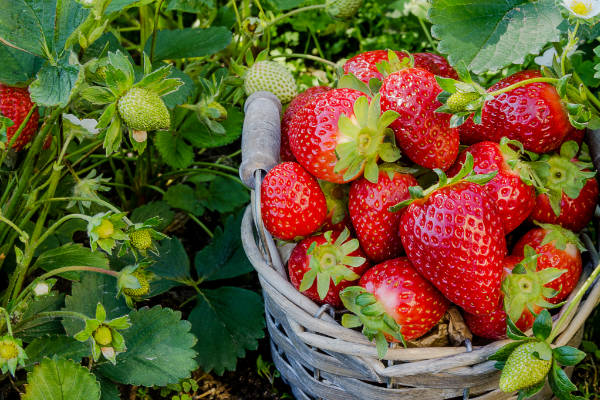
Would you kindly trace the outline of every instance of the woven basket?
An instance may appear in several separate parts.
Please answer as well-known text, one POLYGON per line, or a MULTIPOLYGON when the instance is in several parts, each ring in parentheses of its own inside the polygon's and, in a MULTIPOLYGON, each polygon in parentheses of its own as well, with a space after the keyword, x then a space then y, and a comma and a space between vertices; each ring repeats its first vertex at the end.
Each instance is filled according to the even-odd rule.
MULTIPOLYGON (((376 347, 358 331, 345 328, 339 323, 340 318, 327 306, 321 307, 297 291, 288 280, 284 263, 289 249, 278 249, 269 233, 264 229, 260 216, 260 190, 252 190, 252 204, 246 209, 241 228, 241 236, 246 255, 258 273, 265 301, 266 320, 271 342, 273 360, 281 375, 291 387, 296 399, 353 400, 428 400, 450 399, 458 397, 491 400, 517 398, 514 394, 503 393, 498 388, 499 372, 487 358, 509 341, 497 341, 481 347, 471 346, 469 341, 462 347, 390 348, 383 361, 378 359, 376 347)), ((278 163, 279 156, 281 104, 272 94, 260 92, 253 95, 247 100, 242 143, 243 158, 239 173, 247 186, 258 189, 265 173, 278 163)), ((576 347, 580 344, 584 323, 600 299, 600 284, 595 282, 562 333, 553 341, 556 346, 569 344, 576 347)), ((579 286, 598 263, 598 252, 584 233, 583 238, 590 252, 579 286)), ((600 142, 588 140, 595 162, 600 160, 600 142)), ((548 387, 535 397, 542 400, 552 396, 548 387)))

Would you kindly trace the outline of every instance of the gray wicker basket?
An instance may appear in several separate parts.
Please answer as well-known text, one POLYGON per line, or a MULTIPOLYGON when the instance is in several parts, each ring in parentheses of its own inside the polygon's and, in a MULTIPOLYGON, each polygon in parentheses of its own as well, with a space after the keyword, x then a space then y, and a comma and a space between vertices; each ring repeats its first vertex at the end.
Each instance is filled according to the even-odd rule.
MULTIPOLYGON (((281 375, 289 384, 297 399, 352 400, 428 400, 449 399, 459 397, 488 400, 517 398, 514 394, 502 393, 498 388, 499 372, 487 358, 509 341, 499 341, 480 347, 471 346, 469 342, 460 347, 390 348, 384 360, 378 360, 375 345, 367 340, 360 332, 342 327, 332 310, 327 307, 320 307, 296 290, 288 280, 284 264, 290 248, 278 249, 273 239, 263 226, 260 216, 260 190, 252 190, 252 201, 243 218, 241 232, 244 249, 248 258, 258 273, 265 301, 266 320, 271 342, 273 360, 281 375)), ((265 173, 279 162, 281 104, 271 93, 258 92, 246 101, 240 174, 247 187, 259 189, 265 173)), ((558 346, 569 344, 575 346, 580 345, 583 324, 600 299, 600 285, 596 281, 570 322, 553 343, 558 346)), ((584 234, 591 256, 580 281, 580 286, 598 262, 598 253, 584 234)), ((599 143, 595 141, 589 145, 593 153, 600 160, 599 143)), ((552 397, 547 387, 535 398, 543 399, 552 397)))

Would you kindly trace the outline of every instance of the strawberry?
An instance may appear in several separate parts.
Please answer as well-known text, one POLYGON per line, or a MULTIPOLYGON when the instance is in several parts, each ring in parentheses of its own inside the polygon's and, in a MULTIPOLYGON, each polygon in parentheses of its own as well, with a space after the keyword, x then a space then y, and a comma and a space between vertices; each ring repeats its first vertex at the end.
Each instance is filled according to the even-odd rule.
POLYGON ((375 338, 380 356, 384 353, 387 346, 387 341, 396 342, 415 339, 422 336, 438 323, 445 313, 449 306, 449 302, 443 297, 441 293, 419 274, 408 259, 404 257, 389 260, 374 266, 364 273, 359 282, 360 286, 349 287, 342 292, 340 296, 345 306, 355 315, 345 314, 342 319, 342 324, 347 327, 357 327, 363 325, 363 333, 371 340, 375 338))
POLYGON ((281 136, 280 157, 283 162, 290 161, 296 161, 296 160, 291 150, 288 136, 289 124, 294 114, 315 97, 320 94, 332 89, 323 85, 309 88, 295 97, 288 106, 283 115, 281 123, 281 136))
MULTIPOLYGON (((374 50, 361 53, 351 58, 344 64, 343 69, 345 74, 352 74, 365 83, 368 84, 371 79, 383 80, 384 76, 379 70, 378 65, 389 61, 387 50, 374 50)), ((458 79, 457 74, 444 57, 431 53, 418 53, 413 54, 414 62, 414 67, 424 69, 436 75, 454 79, 458 79)), ((395 51, 400 61, 405 60, 408 56, 407 52, 395 51)))
MULTIPOLYGON (((473 334, 485 338, 496 340, 506 339, 506 317, 507 315, 502 302, 499 307, 489 314, 476 315, 464 313, 465 321, 473 334)), ((533 326, 535 317, 526 306, 522 311, 521 317, 514 323, 521 331, 525 332, 533 326)), ((521 261, 522 257, 508 256, 503 261, 503 280, 510 274, 517 264, 521 261)), ((541 307, 535 306, 534 310, 537 312, 541 311, 541 307)))
POLYGON ((274 94, 284 104, 289 102, 297 95, 297 85, 293 75, 284 65, 274 61, 258 61, 251 66, 246 72, 244 76, 244 88, 247 95, 250 95, 258 91, 268 91, 274 94))
POLYGON ((326 200, 316 180, 298 164, 293 162, 286 162, 276 166, 266 175, 261 187, 261 196, 262 218, 266 229, 274 236, 284 240, 288 240, 309 235, 319 228, 324 222, 327 212, 326 200))
POLYGON ((585 250, 582 244, 574 233, 556 225, 544 224, 540 224, 540 228, 535 228, 526 233, 517 243, 514 248, 512 254, 523 258, 525 245, 531 246, 539 256, 537 267, 538 271, 550 268, 554 268, 565 271, 561 276, 547 284, 545 286, 553 289, 557 292, 555 296, 546 299, 549 303, 556 304, 564 301, 573 290, 577 284, 582 272, 582 262, 580 250, 585 250))
MULTIPOLYGON (((561 98, 553 85, 546 83, 532 83, 495 96, 492 100, 487 101, 483 107, 481 124, 475 124, 471 118, 464 124, 459 127, 461 142, 470 144, 485 140, 499 142, 502 137, 507 137, 521 142, 526 150, 538 153, 543 153, 557 149, 561 144, 568 133, 574 129, 570 123, 567 113, 562 104, 561 98)), ((521 71, 502 80, 491 87, 487 92, 493 92, 524 80, 540 77, 539 71, 521 71)))
POLYGON ((107 346, 111 344, 113 339, 111 331, 109 327, 105 325, 101 325, 94 331, 93 336, 95 341, 101 346, 107 346))
POLYGON ((503 392, 510 392, 531 387, 542 381, 546 376, 550 370, 552 363, 552 359, 544 360, 539 358, 540 354, 551 352, 549 345, 544 342, 530 341, 520 345, 510 354, 502 371, 499 386, 503 392))
POLYGON ((128 91, 119 99, 117 107, 120 115, 127 127, 134 131, 133 136, 136 141, 143 142, 147 139, 147 132, 156 130, 167 129, 170 127, 170 114, 165 104, 159 95, 152 91, 144 88, 134 87, 128 91))
POLYGON ((448 172, 449 176, 453 176, 457 174, 465 161, 467 152, 472 154, 474 161, 474 172, 482 174, 498 171, 497 175, 490 181, 484 185, 485 190, 494 201, 503 223, 505 235, 510 233, 526 219, 532 211, 535 204, 535 190, 533 186, 525 183, 521 177, 521 172, 527 172, 527 166, 519 161, 519 153, 512 149, 504 139, 501 144, 487 141, 474 144, 461 153, 456 163, 448 172))
POLYGON ((354 181, 351 185, 349 199, 349 208, 351 220, 362 248, 370 259, 375 262, 379 262, 399 256, 402 251, 402 244, 398 232, 401 213, 390 212, 389 207, 410 198, 409 187, 419 185, 414 177, 406 173, 402 173, 402 169, 393 164, 389 164, 380 168, 377 183, 372 183, 364 178, 354 181))
MULTIPOLYGON (((32 102, 27 88, 20 88, 7 86, 0 84, 0 114, 13 121, 13 125, 7 128, 6 133, 7 139, 6 143, 10 143, 11 139, 27 116, 31 108, 34 107, 34 103, 32 102)), ((37 131, 39 119, 39 112, 35 109, 26 125, 12 146, 17 152, 24 148, 26 144, 30 142, 37 131)))
POLYGON ((502 262, 507 251, 502 220, 493 201, 478 183, 491 179, 491 175, 476 175, 461 179, 470 172, 467 167, 473 163, 471 155, 462 171, 449 182, 442 171, 437 171, 440 177, 440 183, 423 192, 415 187, 410 192, 423 198, 414 199, 402 214, 399 230, 403 245, 408 257, 417 270, 440 290, 448 299, 472 314, 486 314, 495 310, 500 302, 501 289, 502 262))
POLYGON ((136 248, 140 250, 145 250, 149 248, 152 244, 152 239, 151 234, 149 229, 140 229, 142 230, 137 230, 129 234, 129 236, 132 245, 136 248))
POLYGON ((357 13, 363 2, 363 0, 326 0, 326 10, 328 14, 335 18, 344 19, 348 19, 353 17, 357 13))
POLYGON ((537 173, 542 179, 543 192, 537 195, 535 208, 530 216, 532 220, 544 223, 556 224, 573 231, 579 231, 585 227, 593 217, 598 199, 599 190, 597 181, 594 177, 596 173, 588 170, 594 166, 590 163, 584 163, 574 158, 579 150, 577 145, 573 141, 564 143, 559 154, 547 155, 543 156, 539 163, 536 163, 537 173))
POLYGON ((391 127, 395 133, 397 143, 404 153, 415 163, 426 168, 439 168, 445 171, 452 165, 458 154, 459 139, 458 130, 450 127, 449 122, 452 115, 435 112, 441 105, 436 96, 442 91, 433 74, 425 70, 414 68, 407 68, 391 74, 384 79, 380 90, 382 110, 393 110, 400 114, 399 118, 392 123, 391 127))
POLYGON ((140 287, 135 289, 124 287, 123 292, 124 294, 135 299, 140 299, 147 294, 148 294, 150 287, 148 280, 146 276, 143 272, 139 270, 134 271, 131 275, 137 278, 140 287))
POLYGON ((386 127, 397 117, 397 113, 391 111, 381 114, 379 94, 370 101, 361 91, 343 88, 330 90, 317 96, 294 115, 289 124, 289 138, 292 151, 299 163, 309 172, 317 178, 335 183, 344 183, 358 178, 364 173, 368 180, 376 181, 378 174, 377 162, 380 157, 387 162, 395 162, 401 155, 392 142, 384 140, 392 137, 391 131, 386 127))
POLYGON ((307 297, 320 304, 329 304, 339 309, 342 305, 339 294, 341 290, 355 283, 369 266, 368 262, 356 239, 351 238, 348 228, 341 232, 328 231, 323 234, 307 238, 298 243, 292 252, 288 264, 288 270, 291 283, 307 297))
POLYGON ((327 214, 325 222, 320 231, 327 231, 331 230, 336 231, 342 231, 345 227, 352 228, 352 224, 348 214, 348 200, 349 186, 337 184, 321 180, 318 180, 319 184, 325 196, 327 205, 327 214))

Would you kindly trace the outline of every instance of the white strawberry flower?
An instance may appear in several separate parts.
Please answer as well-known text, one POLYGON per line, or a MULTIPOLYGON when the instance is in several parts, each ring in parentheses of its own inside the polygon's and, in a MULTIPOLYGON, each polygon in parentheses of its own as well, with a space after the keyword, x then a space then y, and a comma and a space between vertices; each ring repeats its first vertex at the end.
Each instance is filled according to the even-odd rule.
MULTIPOLYGON (((534 59, 535 63, 540 66, 545 66, 552 69, 554 59, 557 58, 557 53, 555 47, 551 47, 542 54, 534 59)), ((577 49, 574 46, 567 54, 568 58, 573 55, 577 49)))
POLYGON ((563 6, 568 9, 570 13, 579 18, 588 19, 595 17, 600 14, 600 0, 562 0, 563 6))
POLYGON ((404 4, 404 14, 407 15, 412 14, 421 19, 427 20, 428 12, 431 6, 430 2, 427 0, 411 0, 404 4))
POLYGON ((37 296, 41 296, 46 295, 48 294, 50 290, 50 286, 45 282, 39 282, 34 288, 34 294, 37 296))

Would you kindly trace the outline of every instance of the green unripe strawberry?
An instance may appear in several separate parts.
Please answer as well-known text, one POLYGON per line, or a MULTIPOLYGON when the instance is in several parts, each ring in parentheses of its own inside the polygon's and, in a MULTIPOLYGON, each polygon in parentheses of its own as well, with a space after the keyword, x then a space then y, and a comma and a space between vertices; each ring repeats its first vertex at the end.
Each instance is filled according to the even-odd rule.
POLYGON ((170 115, 168 110, 162 99, 155 92, 142 88, 132 88, 123 96, 118 100, 118 110, 127 127, 135 131, 152 131, 162 129, 168 129, 170 126, 170 115))
POLYGON ((130 297, 137 298, 141 298, 149 292, 149 283, 147 279, 142 272, 136 270, 131 274, 136 277, 140 285, 140 288, 134 289, 128 288, 124 288, 123 291, 124 294, 130 297))
POLYGON ((100 239, 106 239, 111 237, 114 232, 114 227, 113 223, 109 220, 107 219, 103 219, 97 229, 97 232, 100 239))
POLYGON ((471 92, 465 93, 457 92, 449 97, 446 104, 452 112, 458 112, 465 111, 465 107, 470 103, 480 97, 479 93, 471 92))
POLYGON ((363 0, 328 0, 326 3, 326 9, 329 14, 334 18, 347 19, 353 17, 357 12, 360 7, 361 7, 363 0))
POLYGON ((244 88, 247 95, 250 95, 258 91, 269 91, 279 98, 282 103, 290 102, 297 95, 297 86, 294 78, 290 71, 285 66, 273 61, 259 61, 252 65, 247 71, 244 78, 244 88))
POLYGON ((152 240, 151 235, 149 229, 142 229, 133 232, 129 235, 131 242, 134 247, 140 250, 145 250, 149 248, 152 244, 152 240))
POLYGON ((6 340, 1 342, 0 343, 0 358, 7 360, 13 359, 17 357, 19 353, 16 343, 10 340, 6 340))
POLYGON ((518 390, 527 388, 537 384, 544 379, 550 370, 552 364, 552 360, 542 360, 536 357, 533 353, 537 351, 539 353, 540 346, 548 346, 547 344, 539 342, 529 342, 521 345, 514 350, 508 358, 502 372, 499 385, 500 389, 504 392, 512 392, 518 390))
POLYGON ((112 340, 112 334, 110 328, 104 325, 102 325, 96 329, 93 335, 96 342, 97 343, 101 346, 107 346, 111 344, 112 340))

